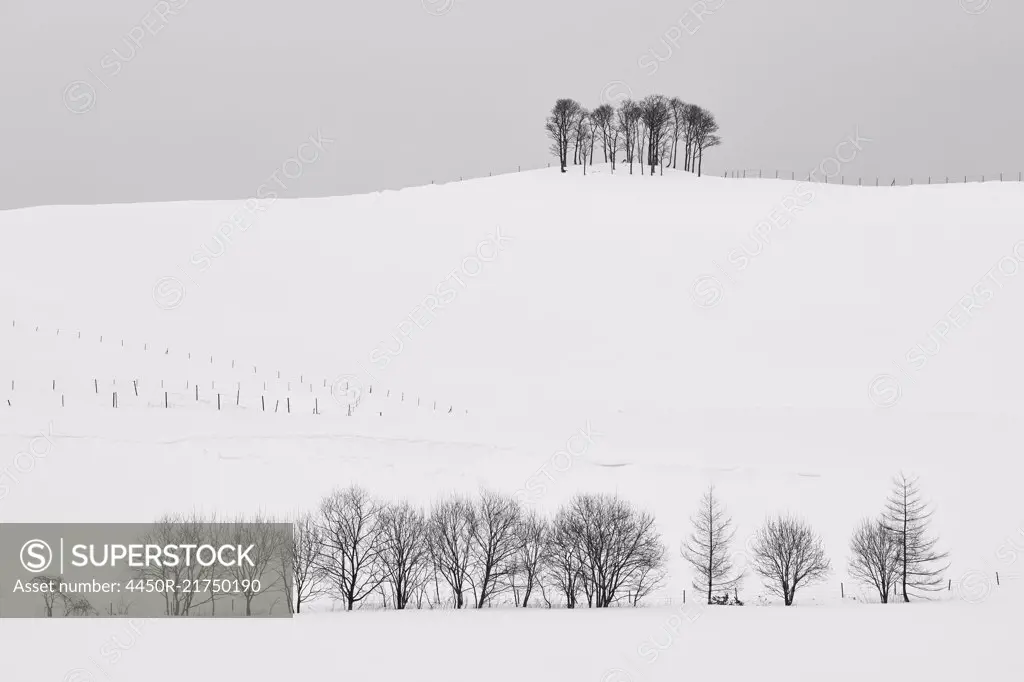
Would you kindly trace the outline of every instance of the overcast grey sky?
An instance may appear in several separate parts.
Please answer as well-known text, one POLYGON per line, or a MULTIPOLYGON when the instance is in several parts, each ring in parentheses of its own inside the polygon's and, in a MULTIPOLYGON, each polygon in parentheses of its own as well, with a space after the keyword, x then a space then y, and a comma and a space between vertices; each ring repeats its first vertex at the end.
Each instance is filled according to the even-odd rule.
POLYGON ((705 157, 706 172, 745 168, 810 170, 855 130, 873 142, 843 171, 848 177, 1013 174, 1023 170, 1024 3, 1019 0, 374 0, 96 0, 0 0, 0 209, 45 204, 246 198, 316 133, 334 141, 288 185, 284 196, 326 196, 392 188, 545 165, 549 160, 542 122, 554 98, 571 95, 590 107, 628 91, 638 97, 657 91, 700 104, 718 115, 724 144, 705 157))

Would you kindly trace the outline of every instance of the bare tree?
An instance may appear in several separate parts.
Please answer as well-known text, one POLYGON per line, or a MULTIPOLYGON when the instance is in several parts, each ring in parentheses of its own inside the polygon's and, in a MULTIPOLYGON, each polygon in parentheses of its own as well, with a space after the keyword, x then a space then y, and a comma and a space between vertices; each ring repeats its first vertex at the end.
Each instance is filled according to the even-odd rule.
POLYGON ((670 161, 672 168, 676 168, 678 153, 679 141, 685 130, 687 125, 687 107, 689 106, 677 97, 674 97, 669 100, 669 104, 671 113, 671 121, 670 126, 672 143, 671 148, 670 161))
POLYGON ((470 570, 471 550, 475 534, 476 516, 473 504, 463 497, 453 496, 438 502, 432 507, 429 520, 429 548, 434 569, 440 575, 452 592, 455 608, 460 609, 465 606, 465 593, 470 581, 470 570))
POLYGON ((524 608, 528 607, 529 600, 534 590, 542 580, 542 574, 549 549, 550 523, 534 510, 522 514, 516 530, 517 536, 517 552, 515 564, 518 573, 523 579, 523 594, 522 599, 516 601, 524 608))
POLYGON ((324 535, 316 517, 311 513, 307 512, 294 521, 291 536, 285 539, 282 554, 281 577, 285 582, 290 612, 301 613, 301 605, 325 593, 322 569, 324 546, 324 535))
POLYGON ((712 604, 712 598, 715 593, 734 589, 742 577, 742 573, 736 574, 732 563, 730 549, 735 533, 731 519, 716 497, 713 484, 705 493, 697 511, 690 519, 694 530, 684 542, 681 551, 682 557, 688 561, 696 573, 693 583, 694 588, 706 594, 708 604, 712 604))
POLYGON ((753 564, 756 571, 767 581, 766 587, 772 593, 782 597, 786 606, 792 605, 797 591, 800 587, 823 579, 831 570, 830 561, 826 558, 822 541, 805 522, 791 515, 768 519, 756 535, 753 548, 753 564))
POLYGON ((61 590, 63 579, 63 575, 53 576, 38 575, 32 578, 30 582, 42 586, 37 588, 44 602, 44 612, 46 618, 53 618, 54 605, 65 598, 64 594, 61 590))
POLYGON ((65 617, 92 617, 100 615, 98 611, 85 597, 74 598, 68 595, 61 595, 63 601, 65 617))
POLYGON ((928 524, 933 513, 922 497, 915 478, 910 478, 901 473, 893 479, 893 488, 887 500, 885 514, 885 527, 895 535, 899 553, 899 584, 904 602, 909 602, 911 592, 920 597, 922 593, 941 589, 943 574, 948 567, 948 552, 936 552, 938 539, 929 535, 928 524))
POLYGON ((697 148, 696 140, 699 127, 702 120, 702 110, 699 106, 693 105, 686 105, 684 115, 685 119, 684 140, 685 144, 684 169, 691 172, 695 171, 694 164, 697 148))
POLYGON ((591 117, 595 130, 599 131, 601 138, 604 162, 614 161, 614 150, 611 143, 613 124, 615 113, 611 105, 607 104, 603 104, 595 109, 592 113, 591 117), (608 157, 610 151, 612 156, 608 157))
POLYGON ((578 543, 574 534, 570 529, 571 519, 568 510, 562 508, 557 513, 551 528, 546 556, 544 582, 548 582, 564 597, 567 608, 573 609, 577 606, 579 594, 583 586, 583 564, 578 543))
POLYGON ((666 577, 665 571, 658 565, 650 564, 641 567, 635 572, 634 576, 626 585, 628 591, 627 595, 629 603, 634 607, 639 606, 641 601, 654 591, 662 586, 666 577))
POLYGON ((264 581, 269 572, 276 572, 281 563, 285 548, 283 544, 284 539, 274 521, 260 513, 250 517, 238 516, 226 530, 225 539, 231 545, 241 548, 241 552, 244 556, 235 557, 225 569, 237 584, 245 603, 245 616, 252 616, 252 600, 268 586, 264 581))
POLYGON ((568 148, 574 131, 577 119, 582 108, 579 103, 572 99, 564 98, 556 101, 545 124, 545 129, 551 141, 550 151, 559 159, 561 171, 566 173, 568 148))
POLYGON ((574 146, 574 164, 579 164, 581 161, 585 166, 587 151, 587 141, 589 137, 589 118, 590 114, 587 109, 581 107, 577 110, 573 125, 572 134, 574 146))
POLYGON ((633 166, 637 144, 637 127, 636 123, 640 115, 639 107, 633 100, 625 99, 616 112, 616 127, 623 138, 623 148, 626 154, 626 161, 630 166, 630 175, 633 171, 633 166))
POLYGON ((321 563, 321 569, 333 592, 343 600, 348 611, 379 588, 384 579, 384 573, 380 559, 380 504, 363 489, 355 485, 336 491, 321 502, 320 523, 324 544, 321 563))
POLYGON ((698 176, 702 173, 702 160, 704 150, 721 144, 721 139, 716 134, 719 129, 719 125, 712 114, 706 110, 698 107, 696 111, 694 122, 694 150, 698 176))
POLYGON ((481 609, 492 597, 508 586, 507 580, 511 575, 510 569, 514 567, 514 561, 519 549, 519 538, 518 529, 522 512, 517 500, 513 497, 483 489, 477 502, 472 537, 472 560, 479 587, 476 606, 481 609))
POLYGON ((39 575, 32 578, 30 582, 42 587, 35 588, 42 598, 44 603, 44 613, 46 618, 52 618, 55 606, 59 604, 63 608, 62 616, 67 617, 79 617, 98 616, 98 612, 85 597, 76 597, 62 590, 64 583, 62 575, 54 576, 39 575))
POLYGON ((430 558, 427 534, 427 523, 424 513, 407 502, 388 504, 381 513, 381 560, 384 567, 385 581, 389 585, 395 609, 405 609, 413 595, 426 583, 430 558))
POLYGON ((672 111, 668 99, 661 95, 650 95, 642 100, 640 104, 640 119, 643 123, 646 130, 647 142, 647 158, 650 169, 650 174, 654 175, 655 165, 661 163, 661 156, 663 139, 667 131, 671 119, 672 111))
POLYGON ((643 575, 664 566, 665 549, 660 536, 656 529, 653 516, 639 510, 617 496, 587 494, 574 497, 556 520, 567 539, 576 549, 581 565, 584 591, 591 597, 592 603, 596 608, 606 608, 623 597, 622 591, 636 585, 643 575))
POLYGON ((854 532, 850 544, 851 556, 849 560, 848 570, 851 577, 858 581, 873 586, 878 593, 882 603, 888 603, 891 594, 900 577, 902 564, 900 546, 896 535, 886 527, 884 520, 863 519, 854 532))
MULTIPOLYGON (((149 544, 161 546, 173 545, 182 546, 190 545, 217 544, 218 527, 214 518, 206 519, 194 511, 188 515, 176 514, 163 516, 154 523, 150 531, 140 540, 140 544, 149 544)), ((216 562, 209 566, 204 566, 193 560, 188 562, 182 561, 172 566, 167 562, 161 562, 138 569, 139 578, 146 579, 172 581, 176 585, 194 585, 198 582, 217 578, 219 566, 216 562)), ((192 610, 208 603, 215 609, 215 598, 219 595, 213 590, 206 593, 206 599, 197 602, 194 598, 204 593, 197 590, 166 590, 160 593, 165 603, 165 614, 169 616, 188 616, 192 610)))

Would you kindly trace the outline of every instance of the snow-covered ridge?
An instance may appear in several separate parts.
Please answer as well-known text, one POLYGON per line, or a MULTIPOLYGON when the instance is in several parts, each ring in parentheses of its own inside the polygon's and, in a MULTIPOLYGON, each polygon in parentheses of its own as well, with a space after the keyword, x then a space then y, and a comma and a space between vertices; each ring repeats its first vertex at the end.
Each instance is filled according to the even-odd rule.
MULTIPOLYGON (((1024 519, 1015 489, 1020 467, 1012 445, 1020 420, 1022 278, 1017 277, 1019 226, 1024 187, 1015 183, 898 188, 840 187, 772 180, 736 181, 677 172, 651 177, 597 166, 586 175, 545 170, 361 196, 277 201, 256 210, 242 201, 38 208, 0 213, 0 380, 4 467, 38 431, 53 426, 54 449, 0 499, 0 519, 65 519, 64 501, 84 486, 94 492, 87 515, 98 520, 147 520, 165 511, 196 507, 236 512, 258 507, 284 513, 311 506, 334 486, 357 482, 386 497, 408 496, 425 503, 441 492, 489 486, 512 492, 548 476, 540 505, 550 510, 577 489, 618 491, 654 510, 671 548, 676 546, 702 488, 715 480, 745 538, 768 513, 785 507, 804 514, 821 532, 835 564, 841 567, 849 533, 859 518, 876 512, 896 471, 914 471, 938 506, 936 522, 954 558, 953 579, 969 570, 1011 570, 995 552, 1024 519), (552 458, 581 427, 594 430, 594 444, 566 470, 553 471, 552 458), (340 379, 357 387, 360 405, 351 417, 334 388, 340 379)), ((672 595, 689 581, 673 550, 672 595)))

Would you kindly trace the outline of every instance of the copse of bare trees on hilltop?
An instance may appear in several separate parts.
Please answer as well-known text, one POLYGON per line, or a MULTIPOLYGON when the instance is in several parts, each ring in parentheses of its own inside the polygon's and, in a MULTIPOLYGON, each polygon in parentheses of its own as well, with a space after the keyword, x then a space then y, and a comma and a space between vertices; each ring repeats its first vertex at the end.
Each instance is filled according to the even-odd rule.
POLYGON ((704 150, 721 144, 721 139, 717 134, 719 127, 712 113, 694 104, 688 104, 677 98, 654 94, 637 101, 627 98, 616 107, 605 103, 590 111, 574 99, 563 98, 556 101, 545 123, 545 129, 551 142, 550 151, 558 159, 562 173, 567 171, 570 147, 574 166, 582 164, 585 175, 587 163, 594 164, 596 145, 600 143, 603 161, 610 164, 614 173, 620 152, 632 175, 634 163, 650 169, 650 174, 667 166, 677 169, 681 152, 683 170, 701 174, 704 150))

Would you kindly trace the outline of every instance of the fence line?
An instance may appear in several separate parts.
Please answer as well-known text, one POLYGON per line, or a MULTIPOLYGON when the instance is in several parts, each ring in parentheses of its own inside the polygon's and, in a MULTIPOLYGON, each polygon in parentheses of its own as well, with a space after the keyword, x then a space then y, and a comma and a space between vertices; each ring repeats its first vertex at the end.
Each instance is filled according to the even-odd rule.
POLYGON ((851 183, 846 183, 847 176, 840 174, 838 183, 835 176, 819 179, 813 172, 809 173, 774 169, 739 169, 723 171, 723 177, 737 179, 777 179, 808 182, 854 186, 905 186, 943 184, 965 184, 971 182, 1024 182, 1024 170, 1013 173, 1003 173, 975 175, 941 176, 910 177, 890 176, 868 176, 865 183, 864 176, 849 176, 851 183))
MULTIPOLYGON (((89 378, 78 377, 76 383, 70 385, 57 377, 36 380, 27 386, 24 380, 4 379, 0 388, 6 395, 0 398, 0 407, 17 408, 27 405, 66 408, 84 405, 92 407, 101 406, 112 409, 154 408, 165 409, 209 408, 218 411, 239 411, 272 412, 320 415, 339 411, 351 417, 367 396, 375 395, 375 402, 390 401, 440 413, 457 415, 454 405, 444 408, 442 401, 372 384, 351 403, 334 399, 334 381, 324 377, 321 387, 313 377, 303 374, 290 379, 277 370, 275 379, 256 378, 256 366, 230 360, 230 368, 237 378, 216 380, 201 384, 190 379, 152 380, 133 374, 128 380, 89 378)), ((99 335, 98 339, 120 349, 132 349, 164 357, 187 361, 189 374, 196 367, 216 367, 227 370, 228 358, 202 354, 172 350, 159 344, 126 342, 117 336, 99 335)), ((62 337, 62 329, 48 329, 35 325, 18 325, 14 319, 10 328, 62 337)), ((83 337, 81 331, 63 329, 63 337, 80 341, 83 337)), ((96 334, 87 334, 85 340, 96 339, 96 334)), ((469 409, 459 408, 464 415, 469 409)))
MULTIPOLYGON (((1019 580, 1022 576, 1014 573, 969 571, 960 579, 947 579, 947 585, 930 597, 913 597, 912 602, 918 601, 965 602, 971 604, 979 604, 995 596, 1008 581, 1019 580)), ((864 604, 882 604, 875 589, 860 583, 840 581, 808 588, 811 594, 804 597, 805 603, 822 602, 826 603, 849 602, 864 604), (825 586, 833 596, 823 600, 822 596, 825 586)), ((709 605, 703 592, 698 594, 684 588, 679 596, 644 598, 635 606, 627 595, 607 608, 615 609, 673 608, 701 610, 709 605)), ((487 604, 484 609, 543 609, 568 610, 565 599, 552 599, 550 605, 535 591, 527 607, 518 606, 511 595, 503 595, 500 601, 487 604)), ((451 596, 438 603, 431 594, 425 593, 419 603, 413 597, 405 608, 409 610, 457 610, 451 596)), ((394 610, 393 602, 374 595, 356 603, 354 610, 374 611, 394 610)), ((744 606, 758 606, 767 604, 764 590, 737 596, 744 606)), ((887 602, 892 605, 903 603, 899 590, 894 588, 887 602)), ((476 610, 475 600, 468 595, 463 610, 476 610)), ((581 596, 574 609, 589 610, 585 597, 581 596)), ((331 601, 330 611, 345 610, 343 602, 331 601)))

